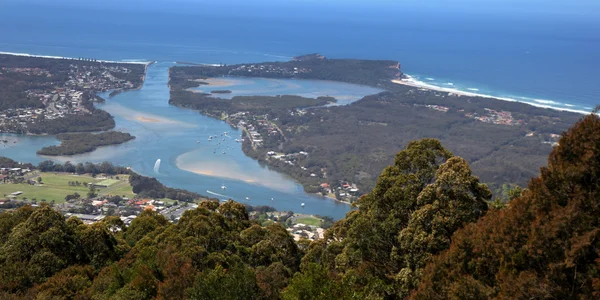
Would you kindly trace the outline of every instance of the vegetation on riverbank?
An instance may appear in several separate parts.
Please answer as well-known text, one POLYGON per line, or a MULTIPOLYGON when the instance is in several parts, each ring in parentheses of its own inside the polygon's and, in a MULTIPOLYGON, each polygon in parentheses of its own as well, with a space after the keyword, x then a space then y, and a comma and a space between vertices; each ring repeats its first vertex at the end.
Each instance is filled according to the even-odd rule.
POLYGON ((102 146, 121 144, 136 138, 128 133, 113 131, 106 132, 93 134, 91 133, 84 133, 62 134, 57 135, 57 139, 61 140, 61 144, 57 146, 52 146, 44 147, 36 153, 40 155, 56 156, 71 155, 84 153, 93 151, 102 146))

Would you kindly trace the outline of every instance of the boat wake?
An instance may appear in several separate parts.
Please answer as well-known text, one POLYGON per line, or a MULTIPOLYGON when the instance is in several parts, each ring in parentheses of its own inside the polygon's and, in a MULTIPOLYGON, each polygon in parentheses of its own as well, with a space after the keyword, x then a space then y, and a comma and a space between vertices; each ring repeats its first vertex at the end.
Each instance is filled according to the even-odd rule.
POLYGON ((213 192, 209 190, 205 191, 209 194, 220 197, 228 198, 232 198, 229 196, 213 192))

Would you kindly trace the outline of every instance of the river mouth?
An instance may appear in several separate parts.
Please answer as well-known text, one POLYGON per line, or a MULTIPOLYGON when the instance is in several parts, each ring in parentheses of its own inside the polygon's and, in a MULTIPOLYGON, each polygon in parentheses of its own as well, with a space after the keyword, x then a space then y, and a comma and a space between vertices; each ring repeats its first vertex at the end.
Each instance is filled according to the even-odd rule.
MULTIPOLYGON (((351 206, 316 195, 305 193, 302 186, 285 175, 269 169, 244 154, 239 143, 234 141, 242 136, 240 131, 224 122, 201 114, 199 112, 169 105, 168 70, 174 64, 158 62, 147 69, 146 81, 141 89, 124 92, 109 99, 107 92, 101 95, 107 102, 96 106, 114 116, 116 124, 115 130, 124 131, 136 136, 134 140, 118 145, 101 147, 92 152, 73 156, 47 157, 37 155, 36 151, 43 147, 60 143, 52 136, 29 136, 5 134, 13 143, 8 142, 6 147, 0 147, 0 154, 22 162, 38 163, 49 159, 59 162, 98 162, 108 161, 117 165, 130 167, 136 172, 146 176, 154 177, 167 186, 184 189, 222 200, 230 199, 252 205, 266 205, 275 207, 278 211, 292 211, 302 213, 330 216, 336 219, 343 218, 351 206), (155 167, 157 159, 162 160, 157 171, 155 167)), ((342 95, 348 91, 340 90, 335 93, 342 95)), ((331 93, 331 89, 323 93, 331 93)))

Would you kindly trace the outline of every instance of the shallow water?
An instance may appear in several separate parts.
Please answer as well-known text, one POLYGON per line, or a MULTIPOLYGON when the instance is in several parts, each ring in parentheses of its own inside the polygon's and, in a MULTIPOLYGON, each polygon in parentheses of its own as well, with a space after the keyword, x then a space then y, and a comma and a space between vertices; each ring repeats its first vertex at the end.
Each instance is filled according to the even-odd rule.
MULTIPOLYGON (((136 139, 120 145, 102 147, 93 152, 74 156, 51 158, 57 161, 83 162, 87 161, 96 162, 109 161, 115 164, 129 167, 141 174, 154 177, 170 187, 181 188, 222 199, 230 199, 255 205, 269 205, 283 211, 291 210, 299 212, 332 216, 337 219, 344 216, 350 209, 348 205, 317 196, 306 194, 300 185, 286 176, 270 170, 244 154, 235 139, 240 137, 241 132, 222 121, 204 116, 197 112, 168 105, 169 93, 167 85, 169 63, 157 63, 149 68, 143 89, 122 93, 110 99, 104 94, 107 102, 97 106, 107 111, 115 117, 116 129, 131 133, 136 139), (157 173, 155 169, 157 159, 161 160, 157 173), (219 137, 208 141, 210 135, 219 137), (228 132, 228 136, 221 136, 224 132, 228 132), (301 208, 301 203, 305 203, 305 207, 301 208), (227 186, 224 191, 222 185, 227 186)), ((39 137, 12 135, 3 135, 10 141, 0 148, 0 155, 7 156, 19 161, 36 163, 49 158, 39 156, 34 153, 42 147, 59 143, 53 136, 39 137)), ((302 83, 303 87, 315 92, 322 88, 326 89, 328 93, 346 93, 349 86, 356 98, 374 92, 372 88, 347 85, 336 85, 330 86, 328 82, 316 82, 308 81, 302 83)), ((247 89, 248 92, 265 93, 264 87, 260 86, 257 90, 247 89)), ((282 80, 278 83, 287 85, 287 80, 282 80)))
POLYGON ((333 105, 346 105, 360 99, 366 95, 375 94, 383 91, 383 90, 371 87, 331 81, 310 80, 298 79, 276 79, 249 77, 222 77, 207 81, 210 85, 203 85, 192 90, 205 93, 210 93, 215 90, 228 90, 232 93, 222 93, 214 94, 215 97, 227 99, 237 96, 249 96, 262 95, 266 96, 289 95, 293 95, 311 98, 316 98, 322 96, 328 96, 336 98, 337 102, 333 105))

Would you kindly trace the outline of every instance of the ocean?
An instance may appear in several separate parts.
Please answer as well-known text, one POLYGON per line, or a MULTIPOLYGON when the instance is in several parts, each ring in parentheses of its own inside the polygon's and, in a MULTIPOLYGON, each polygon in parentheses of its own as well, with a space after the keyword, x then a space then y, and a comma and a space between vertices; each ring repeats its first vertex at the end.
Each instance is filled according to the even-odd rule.
POLYGON ((588 0, 577 1, 580 5, 552 1, 540 3, 536 0, 510 1, 503 5, 491 0, 486 5, 466 0, 457 0, 450 4, 434 0, 419 4, 412 1, 318 1, 279 1, 185 0, 73 1, 9 0, 3 2, 0 12, 0 51, 115 60, 136 60, 183 61, 203 63, 233 63, 287 60, 297 55, 317 52, 333 58, 393 59, 401 62, 403 71, 416 79, 435 85, 557 107, 590 110, 597 105, 600 92, 600 10, 600 6, 588 0), (531 8, 522 5, 531 2, 531 8))

